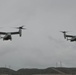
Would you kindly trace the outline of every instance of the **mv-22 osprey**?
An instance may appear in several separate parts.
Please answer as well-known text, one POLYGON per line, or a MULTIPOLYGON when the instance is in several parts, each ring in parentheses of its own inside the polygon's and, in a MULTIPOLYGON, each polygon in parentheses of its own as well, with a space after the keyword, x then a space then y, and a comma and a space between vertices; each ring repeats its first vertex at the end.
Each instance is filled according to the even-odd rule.
POLYGON ((20 38, 22 34, 22 29, 26 29, 27 28, 22 28, 25 26, 22 26, 18 27, 14 27, 20 30, 16 32, 0 32, 0 39, 1 38, 4 40, 12 40, 12 36, 10 35, 14 35, 19 34, 20 38), (3 38, 1 35, 4 35, 3 38))
POLYGON ((69 35, 65 34, 68 32, 66 31, 61 31, 64 35, 64 39, 70 40, 70 42, 72 42, 76 41, 76 36, 74 35, 69 35))

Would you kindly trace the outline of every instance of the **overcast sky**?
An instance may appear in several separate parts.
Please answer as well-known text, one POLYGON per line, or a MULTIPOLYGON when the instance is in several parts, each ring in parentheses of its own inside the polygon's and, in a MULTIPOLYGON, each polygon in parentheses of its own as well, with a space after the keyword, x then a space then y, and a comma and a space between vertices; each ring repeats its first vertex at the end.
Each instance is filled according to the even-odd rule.
POLYGON ((76 42, 71 42, 67 41, 63 38, 63 34, 59 32, 62 30, 70 31, 66 34, 71 34, 76 35, 76 0, 0 0, 0 27, 4 27, 2 28, 0 28, 0 31, 18 31, 18 30, 11 27, 14 27, 24 25, 28 29, 23 31, 22 37, 19 37, 19 35, 14 35, 12 36, 13 40, 11 41, 3 41, 1 38, 0 43, 0 67, 7 67, 12 69, 17 70, 21 68, 39 68, 56 67, 60 67, 60 62, 61 62, 63 67, 76 67, 76 42))

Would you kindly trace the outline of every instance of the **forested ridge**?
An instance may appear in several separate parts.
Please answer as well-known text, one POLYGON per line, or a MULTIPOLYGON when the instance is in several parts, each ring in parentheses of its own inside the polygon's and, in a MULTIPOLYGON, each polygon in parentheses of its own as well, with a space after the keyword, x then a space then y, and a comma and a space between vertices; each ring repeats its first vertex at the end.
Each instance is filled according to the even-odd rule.
POLYGON ((50 68, 43 69, 31 68, 32 69, 26 68, 20 69, 16 71, 8 68, 0 68, 0 74, 6 74, 19 75, 25 75, 23 74, 27 75, 38 74, 58 74, 62 73, 69 74, 75 74, 76 72, 76 68, 72 68, 60 67, 48 67, 50 68))

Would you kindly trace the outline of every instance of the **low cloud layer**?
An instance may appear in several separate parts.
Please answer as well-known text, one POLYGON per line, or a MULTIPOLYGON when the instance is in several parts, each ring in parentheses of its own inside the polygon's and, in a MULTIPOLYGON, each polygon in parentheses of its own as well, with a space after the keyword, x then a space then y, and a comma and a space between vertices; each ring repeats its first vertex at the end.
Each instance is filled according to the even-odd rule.
POLYGON ((11 0, 4 1, 6 0, 1 0, 0 3, 0 24, 2 28, 1 27, 0 32, 3 31, 9 31, 7 32, 14 31, 19 31, 13 28, 12 27, 24 25, 28 29, 23 31, 22 37, 19 37, 19 35, 12 36, 13 40, 11 41, 3 41, 1 38, 0 43, 0 66, 3 67, 9 67, 9 66, 13 69, 28 68, 44 68, 56 66, 57 63, 59 64, 57 66, 60 66, 60 62, 62 62, 62 66, 65 67, 76 67, 76 59, 75 61, 76 53, 76 42, 72 42, 65 40, 62 33, 59 32, 63 30, 71 31, 66 34, 71 34, 75 35, 76 33, 76 25, 75 27, 76 21, 76 1, 74 0, 38 0, 15 0, 9 1, 11 0))

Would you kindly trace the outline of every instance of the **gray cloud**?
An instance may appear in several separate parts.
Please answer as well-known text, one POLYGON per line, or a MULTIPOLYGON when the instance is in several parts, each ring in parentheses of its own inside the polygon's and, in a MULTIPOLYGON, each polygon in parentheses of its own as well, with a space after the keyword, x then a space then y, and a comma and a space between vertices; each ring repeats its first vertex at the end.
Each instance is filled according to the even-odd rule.
POLYGON ((27 28, 27 30, 23 31, 23 34, 21 38, 17 35, 18 36, 11 36, 13 37, 13 41, 12 42, 8 41, 8 42, 0 40, 0 57, 1 63, 0 61, 0 66, 10 65, 13 69, 26 68, 31 67, 44 68, 52 66, 56 66, 56 62, 58 62, 58 64, 61 60, 63 64, 63 66, 71 67, 76 65, 75 60, 75 52, 76 46, 75 48, 76 43, 74 42, 70 43, 72 42, 67 41, 63 38, 63 34, 58 31, 64 30, 71 31, 66 34, 72 34, 74 35, 76 31, 75 32, 76 25, 75 27, 76 21, 75 22, 76 18, 76 1, 74 0, 38 0, 15 0, 9 1, 11 0, 4 1, 6 0, 0 0, 0 23, 1 27, 5 27, 6 28, 0 29, 0 31, 19 31, 17 30, 9 27, 21 26, 19 25, 25 25, 27 28))

